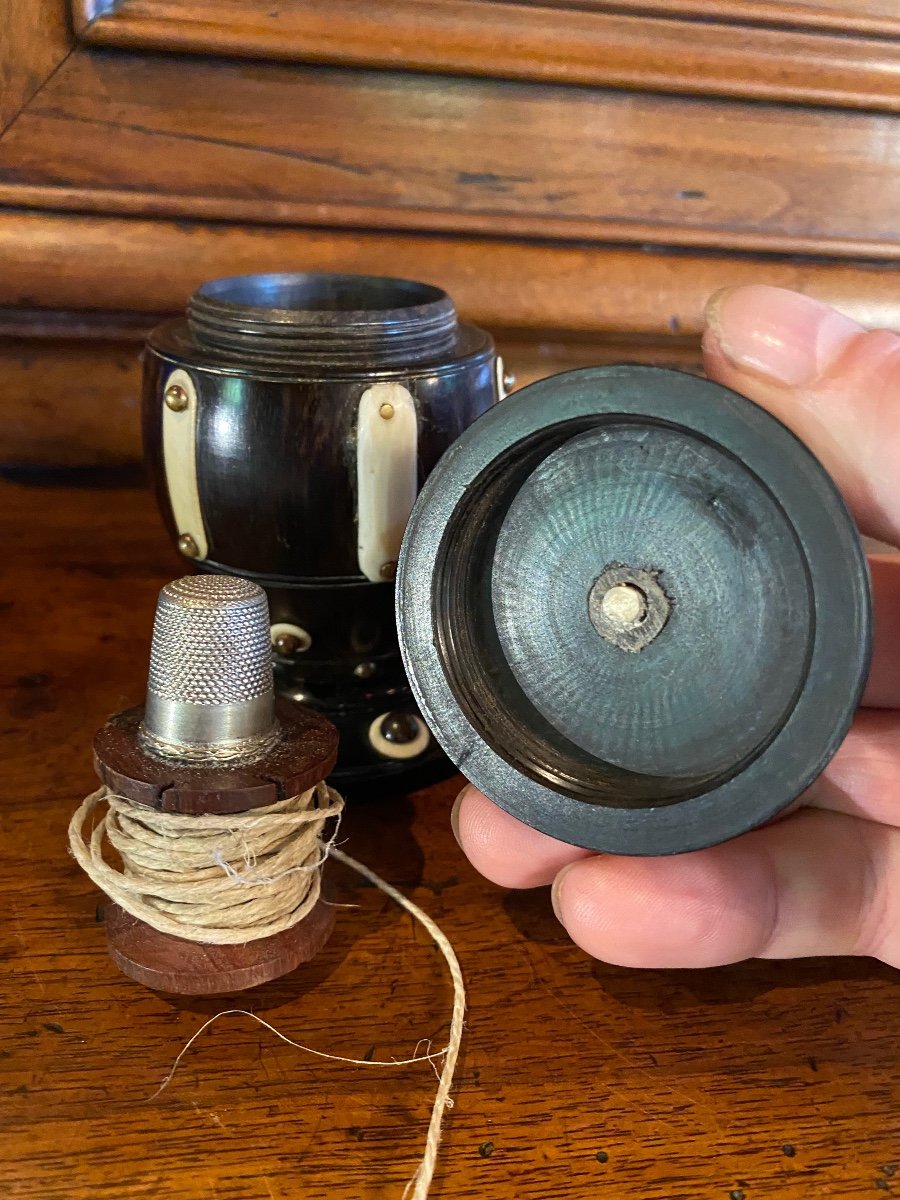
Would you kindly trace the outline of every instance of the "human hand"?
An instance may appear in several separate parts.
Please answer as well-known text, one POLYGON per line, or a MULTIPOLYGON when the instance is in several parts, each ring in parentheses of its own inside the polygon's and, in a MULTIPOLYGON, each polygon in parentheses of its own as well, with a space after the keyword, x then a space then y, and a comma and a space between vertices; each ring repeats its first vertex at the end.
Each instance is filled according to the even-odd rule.
MULTIPOLYGON (((451 818, 458 841, 475 867, 494 883, 515 889, 551 884, 554 910, 573 940, 591 955, 612 963, 638 967, 705 967, 749 958, 783 958, 833 954, 870 955, 900 967, 900 712, 900 555, 870 555, 875 608, 875 656, 861 711, 834 761, 788 817, 721 845, 668 858, 631 858, 593 853, 556 841, 518 822, 469 786, 459 796, 451 818)), ((706 374, 767 408, 808 444, 841 488, 863 534, 900 547, 900 336, 884 331, 870 332, 815 300, 779 289, 754 285, 721 292, 710 303, 703 345, 706 374)))

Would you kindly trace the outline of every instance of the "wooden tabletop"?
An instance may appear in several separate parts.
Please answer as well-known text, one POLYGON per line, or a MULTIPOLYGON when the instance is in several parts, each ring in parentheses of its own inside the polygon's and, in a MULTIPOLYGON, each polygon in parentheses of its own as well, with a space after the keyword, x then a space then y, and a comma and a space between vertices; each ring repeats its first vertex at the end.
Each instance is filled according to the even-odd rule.
MULTIPOLYGON (((327 867, 328 892, 343 904, 333 938, 312 965, 249 994, 211 1001, 177 1000, 148 991, 118 973, 107 956, 96 891, 66 852, 66 823, 77 802, 94 787, 90 748, 93 732, 110 713, 143 699, 154 600, 161 584, 182 572, 146 493, 127 483, 18 480, 0 483, 3 794, 0 829, 0 955, 7 999, 0 1016, 0 1195, 51 1200, 170 1198, 181 1200, 398 1200, 419 1158, 436 1082, 430 1065, 360 1068, 317 1059, 290 1047, 244 1016, 225 1016, 196 1042, 165 1092, 150 1100, 186 1040, 210 1014, 237 1005, 250 1006, 285 1034, 323 1051, 360 1058, 407 1057, 422 1038, 444 1045, 452 997, 443 961, 428 936, 391 902, 334 862, 327 867)), ((571 945, 553 917, 546 890, 508 894, 477 878, 452 839, 447 818, 459 779, 414 796, 352 806, 343 827, 346 851, 364 860, 430 912, 455 944, 470 990, 465 1042, 432 1196, 442 1199, 751 1200, 900 1194, 900 974, 868 960, 755 962, 709 971, 634 971, 594 963, 571 945)))

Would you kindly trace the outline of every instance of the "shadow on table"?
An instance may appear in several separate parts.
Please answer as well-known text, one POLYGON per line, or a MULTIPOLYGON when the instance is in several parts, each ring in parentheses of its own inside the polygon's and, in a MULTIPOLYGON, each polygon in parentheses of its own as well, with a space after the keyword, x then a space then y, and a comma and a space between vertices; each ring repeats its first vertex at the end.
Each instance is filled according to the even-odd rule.
MULTIPOLYGON (((823 957, 785 961, 751 960, 708 969, 644 969, 620 967, 600 962, 590 963, 590 976, 607 994, 632 1007, 663 1012, 675 1012, 698 1007, 746 1003, 777 989, 803 987, 818 988, 828 985, 868 981, 891 985, 900 991, 900 972, 871 958, 823 957)), ((504 911, 525 939, 549 947, 570 945, 568 937, 556 919, 551 906, 549 887, 508 893, 502 900, 504 911)), ((572 954, 583 959, 582 953, 573 947, 572 954)))

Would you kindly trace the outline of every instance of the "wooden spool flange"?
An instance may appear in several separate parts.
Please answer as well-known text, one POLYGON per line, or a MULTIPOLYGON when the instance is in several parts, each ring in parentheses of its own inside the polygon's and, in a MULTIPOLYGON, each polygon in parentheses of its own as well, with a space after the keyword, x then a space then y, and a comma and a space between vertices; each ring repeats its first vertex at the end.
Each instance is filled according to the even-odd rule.
MULTIPOLYGON (((133 708, 113 716, 94 737, 94 762, 99 779, 113 792, 154 810, 182 813, 238 813, 265 806, 313 787, 330 773, 337 757, 338 735, 333 725, 318 713, 279 699, 274 707, 282 736, 269 753, 248 765, 185 765, 149 755, 138 736, 144 708, 133 708)), ((320 952, 334 925, 333 909, 320 899, 311 912, 293 927, 272 936, 237 945, 204 945, 158 931, 111 902, 106 906, 105 921, 110 954, 117 966, 128 976, 155 990, 186 995, 216 995, 247 989, 285 975, 320 952)))

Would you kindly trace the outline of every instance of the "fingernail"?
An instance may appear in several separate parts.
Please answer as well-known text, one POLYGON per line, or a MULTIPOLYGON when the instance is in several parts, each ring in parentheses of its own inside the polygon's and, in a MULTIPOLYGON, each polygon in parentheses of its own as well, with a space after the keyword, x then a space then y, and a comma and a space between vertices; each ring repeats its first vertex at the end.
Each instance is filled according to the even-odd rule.
POLYGON ((459 814, 463 800, 468 790, 468 785, 466 785, 457 796, 452 807, 450 817, 451 830, 457 843, 462 847, 459 830, 459 814))
POLYGON ((808 385, 821 377, 840 356, 847 344, 863 330, 857 323, 817 300, 780 288, 758 285, 724 289, 711 297, 705 314, 708 328, 723 355, 739 369, 753 371, 785 386, 808 385))
POLYGON ((564 924, 560 909, 560 894, 561 886, 566 876, 575 864, 571 864, 562 869, 555 878, 551 887, 551 902, 553 909, 555 915, 560 924, 564 924))

